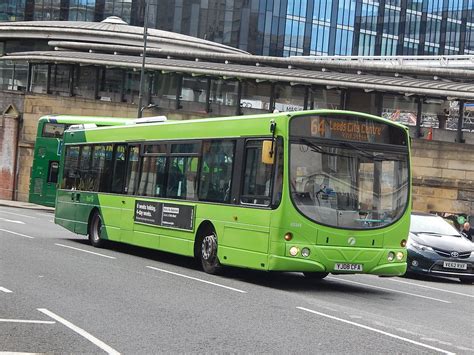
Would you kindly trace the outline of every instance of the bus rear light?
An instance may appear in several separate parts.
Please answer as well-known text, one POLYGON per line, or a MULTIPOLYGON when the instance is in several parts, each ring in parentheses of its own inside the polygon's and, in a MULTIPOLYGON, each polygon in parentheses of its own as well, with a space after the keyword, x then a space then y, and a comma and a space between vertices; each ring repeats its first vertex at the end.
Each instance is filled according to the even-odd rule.
POLYGON ((284 239, 287 241, 291 241, 293 237, 292 233, 291 232, 287 232, 284 236, 284 239))
POLYGON ((391 252, 388 253, 387 260, 391 262, 392 261, 395 259, 395 253, 391 251, 391 252))
POLYGON ((400 246, 404 248, 404 246, 405 248, 407 244, 407 240, 403 239, 402 239, 400 243, 400 246))
POLYGON ((290 248, 289 251, 290 255, 292 256, 296 256, 298 254, 299 250, 297 247, 294 246, 290 248))
POLYGON ((403 252, 397 252, 396 257, 398 261, 399 261, 403 260, 404 254, 403 252))
POLYGON ((306 248, 302 248, 301 253, 302 256, 304 257, 308 257, 310 254, 310 249, 305 247, 306 248))

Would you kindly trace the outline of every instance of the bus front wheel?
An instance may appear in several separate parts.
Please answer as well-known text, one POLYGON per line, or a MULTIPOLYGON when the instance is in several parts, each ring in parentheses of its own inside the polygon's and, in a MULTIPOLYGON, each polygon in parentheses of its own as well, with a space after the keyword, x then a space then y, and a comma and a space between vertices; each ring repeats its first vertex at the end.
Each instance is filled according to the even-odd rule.
POLYGON ((98 211, 95 211, 92 216, 89 225, 89 240, 92 246, 97 247, 103 247, 105 243, 103 239, 101 238, 102 228, 102 220, 100 215, 98 211))
POLYGON ((309 279, 312 280, 321 280, 328 276, 328 273, 324 272, 303 272, 304 276, 309 279))
POLYGON ((212 274, 217 274, 220 270, 221 266, 217 254, 217 236, 215 231, 210 231, 208 230, 200 236, 199 240, 198 238, 199 244, 198 257, 202 266, 203 270, 207 273, 212 274))

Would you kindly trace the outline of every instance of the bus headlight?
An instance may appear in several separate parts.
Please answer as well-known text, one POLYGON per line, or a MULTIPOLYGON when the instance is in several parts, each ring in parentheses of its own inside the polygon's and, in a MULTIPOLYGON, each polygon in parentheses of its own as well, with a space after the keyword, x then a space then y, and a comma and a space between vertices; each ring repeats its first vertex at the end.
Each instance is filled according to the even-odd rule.
POLYGON ((395 253, 393 252, 389 252, 387 258, 387 260, 391 262, 392 261, 393 261, 395 257, 395 253))
POLYGON ((402 260, 404 256, 403 252, 397 252, 396 257, 398 261, 401 261, 402 260))
POLYGON ((303 248, 301 251, 301 255, 304 257, 308 257, 310 254, 310 249, 308 248, 303 248))
POLYGON ((296 256, 298 254, 299 250, 296 246, 294 246, 290 248, 289 251, 290 255, 292 256, 296 256))

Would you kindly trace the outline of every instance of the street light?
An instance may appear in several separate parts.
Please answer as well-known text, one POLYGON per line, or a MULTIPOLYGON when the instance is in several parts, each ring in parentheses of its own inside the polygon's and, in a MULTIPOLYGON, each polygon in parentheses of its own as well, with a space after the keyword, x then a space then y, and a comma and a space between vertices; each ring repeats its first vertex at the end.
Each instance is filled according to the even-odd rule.
POLYGON ((138 101, 138 107, 137 118, 141 118, 144 108, 142 108, 143 95, 145 83, 144 76, 146 58, 147 36, 148 21, 149 5, 149 0, 144 0, 145 2, 144 24, 143 41, 142 65, 141 69, 140 80, 139 96, 138 101))

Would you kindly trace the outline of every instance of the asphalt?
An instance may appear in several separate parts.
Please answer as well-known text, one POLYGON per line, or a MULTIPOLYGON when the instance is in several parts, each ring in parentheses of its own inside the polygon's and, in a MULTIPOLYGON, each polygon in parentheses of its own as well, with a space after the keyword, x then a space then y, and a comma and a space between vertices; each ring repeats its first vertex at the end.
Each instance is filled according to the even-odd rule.
POLYGON ((220 276, 206 274, 197 268, 191 258, 115 243, 103 249, 93 248, 84 236, 74 234, 54 224, 52 214, 44 211, 0 207, 0 352, 98 354, 119 352, 125 354, 182 353, 256 353, 393 354, 474 353, 474 324, 469 314, 474 314, 474 286, 461 284, 456 280, 417 280, 397 278, 379 278, 372 275, 331 275, 321 282, 311 282, 298 273, 268 273, 227 267, 220 276))

